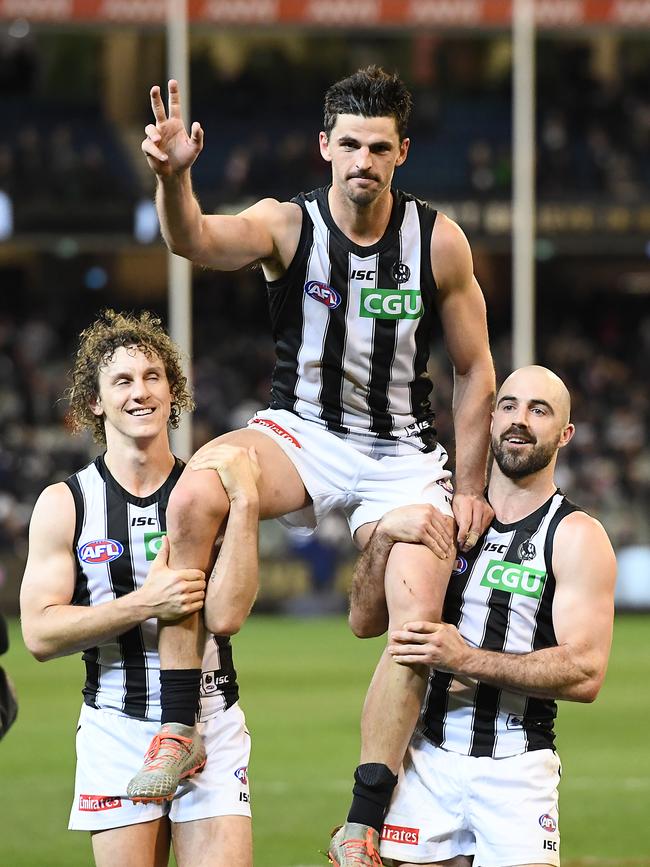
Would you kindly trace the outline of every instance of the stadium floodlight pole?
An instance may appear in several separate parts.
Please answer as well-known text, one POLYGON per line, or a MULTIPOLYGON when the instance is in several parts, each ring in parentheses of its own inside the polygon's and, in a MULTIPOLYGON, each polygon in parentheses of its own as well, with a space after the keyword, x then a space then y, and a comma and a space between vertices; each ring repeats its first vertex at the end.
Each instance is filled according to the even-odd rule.
MULTIPOLYGON (((192 297, 191 262, 168 251, 168 306, 169 328, 172 339, 178 344, 184 357, 188 381, 191 385, 192 339, 192 297)), ((186 128, 189 129, 190 89, 188 34, 188 17, 187 0, 167 0, 167 78, 175 78, 179 85, 183 118, 186 128)), ((179 457, 187 461, 192 453, 192 417, 186 413, 181 418, 180 426, 171 432, 172 450, 179 457)))
POLYGON ((536 357, 535 342, 535 232, 536 212, 535 177, 535 0, 514 0, 512 16, 513 62, 513 178, 512 229, 513 258, 512 271, 512 343, 513 369, 535 362, 536 357))

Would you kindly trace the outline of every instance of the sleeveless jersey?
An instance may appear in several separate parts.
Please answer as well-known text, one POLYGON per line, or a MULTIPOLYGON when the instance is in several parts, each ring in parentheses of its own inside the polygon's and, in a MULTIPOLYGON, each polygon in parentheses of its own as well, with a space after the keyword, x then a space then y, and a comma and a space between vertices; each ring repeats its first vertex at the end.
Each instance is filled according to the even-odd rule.
MULTIPOLYGON (((142 586, 158 550, 162 536, 166 531, 166 510, 169 496, 183 469, 183 463, 177 459, 171 474, 158 491, 145 498, 135 497, 119 485, 106 466, 102 455, 66 480, 75 502, 76 520, 74 542, 76 577, 73 605, 97 605, 123 596, 142 586)), ((100 646, 87 649, 83 655, 86 668, 86 680, 83 692, 85 703, 95 708, 113 709, 135 718, 159 720, 161 713, 157 638, 158 620, 150 619, 100 646)), ((230 641, 227 637, 208 636, 204 655, 199 718, 206 719, 229 707, 239 699, 230 641)))
MULTIPOLYGON (((564 517, 578 509, 559 490, 532 515, 512 524, 502 524, 495 519, 472 551, 457 558, 445 599, 443 621, 454 624, 470 646, 509 653, 525 653, 557 645, 552 618, 555 581, 552 566, 553 543, 557 526, 564 517)), ((466 678, 432 670, 420 723, 420 731, 426 738, 445 749, 467 755, 499 758, 538 749, 553 748, 555 735, 553 728, 558 706, 553 700, 528 697, 466 678)))
POLYGON ((370 246, 361 246, 349 240, 334 222, 328 204, 328 187, 293 198, 303 211, 302 230, 297 252, 285 275, 277 281, 266 282, 277 358, 272 380, 271 408, 288 410, 342 435, 350 433, 389 439, 413 436, 422 450, 435 448, 434 414, 429 401, 432 384, 426 371, 435 310, 436 288, 431 265, 430 242, 437 211, 409 195, 394 189, 392 214, 382 239, 370 246))

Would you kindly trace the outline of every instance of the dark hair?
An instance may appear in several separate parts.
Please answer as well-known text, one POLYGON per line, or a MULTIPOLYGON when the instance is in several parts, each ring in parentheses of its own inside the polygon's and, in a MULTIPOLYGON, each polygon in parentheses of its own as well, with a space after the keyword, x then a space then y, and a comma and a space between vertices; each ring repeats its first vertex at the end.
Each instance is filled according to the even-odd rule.
POLYGON ((367 117, 395 117, 400 142, 405 138, 412 105, 411 95, 405 85, 396 74, 390 75, 378 66, 371 65, 356 72, 350 76, 333 84, 326 92, 324 106, 324 129, 328 138, 339 114, 349 114, 367 117))
POLYGON ((108 308, 102 312, 97 320, 80 334, 80 342, 71 376, 72 384, 67 393, 70 406, 70 419, 74 431, 91 429, 96 443, 106 443, 103 417, 95 415, 89 405, 98 397, 100 369, 109 363, 118 348, 134 346, 148 356, 157 355, 163 363, 171 391, 171 410, 169 422, 172 428, 178 428, 181 411, 193 409, 194 405, 182 368, 180 350, 165 331, 159 318, 147 311, 136 314, 120 313, 108 308))

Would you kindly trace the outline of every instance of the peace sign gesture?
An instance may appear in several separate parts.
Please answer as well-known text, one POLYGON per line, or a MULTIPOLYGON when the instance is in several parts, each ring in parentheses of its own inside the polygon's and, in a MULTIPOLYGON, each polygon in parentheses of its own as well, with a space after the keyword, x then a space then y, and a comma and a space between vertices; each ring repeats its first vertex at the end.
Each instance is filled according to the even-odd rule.
POLYGON ((193 122, 189 137, 182 120, 180 104, 180 95, 177 81, 173 79, 168 82, 168 99, 169 117, 166 113, 159 86, 153 86, 150 92, 151 104, 156 123, 146 125, 145 130, 146 136, 141 146, 150 167, 158 176, 167 177, 187 171, 195 161, 203 147, 203 130, 198 122, 193 122))

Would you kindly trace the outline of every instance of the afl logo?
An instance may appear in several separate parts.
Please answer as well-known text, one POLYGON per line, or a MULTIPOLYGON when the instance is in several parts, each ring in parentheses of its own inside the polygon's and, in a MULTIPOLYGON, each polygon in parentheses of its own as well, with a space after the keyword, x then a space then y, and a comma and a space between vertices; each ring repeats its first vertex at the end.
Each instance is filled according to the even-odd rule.
POLYGON ((462 557, 458 556, 452 569, 452 574, 463 574, 467 570, 468 564, 466 560, 462 557))
POLYGON ((244 766, 237 769, 234 773, 235 777, 244 785, 248 785, 247 768, 248 767, 244 766))
POLYGON ((324 283, 317 281, 309 281, 304 286, 304 290, 307 295, 324 304, 331 309, 335 309, 341 304, 341 296, 334 288, 324 283))
POLYGON ((88 564, 97 564, 109 562, 117 558, 122 554, 124 549, 122 544, 116 540, 108 539, 100 539, 84 544, 78 551, 80 560, 88 564))
POLYGON ((557 829, 557 824, 553 817, 548 814, 544 814, 539 817, 539 823, 543 830, 549 833, 554 833, 557 829))
POLYGON ((411 272, 409 266, 402 262, 397 262, 393 264, 391 271, 393 279, 398 283, 404 283, 408 281, 411 275, 411 272))

